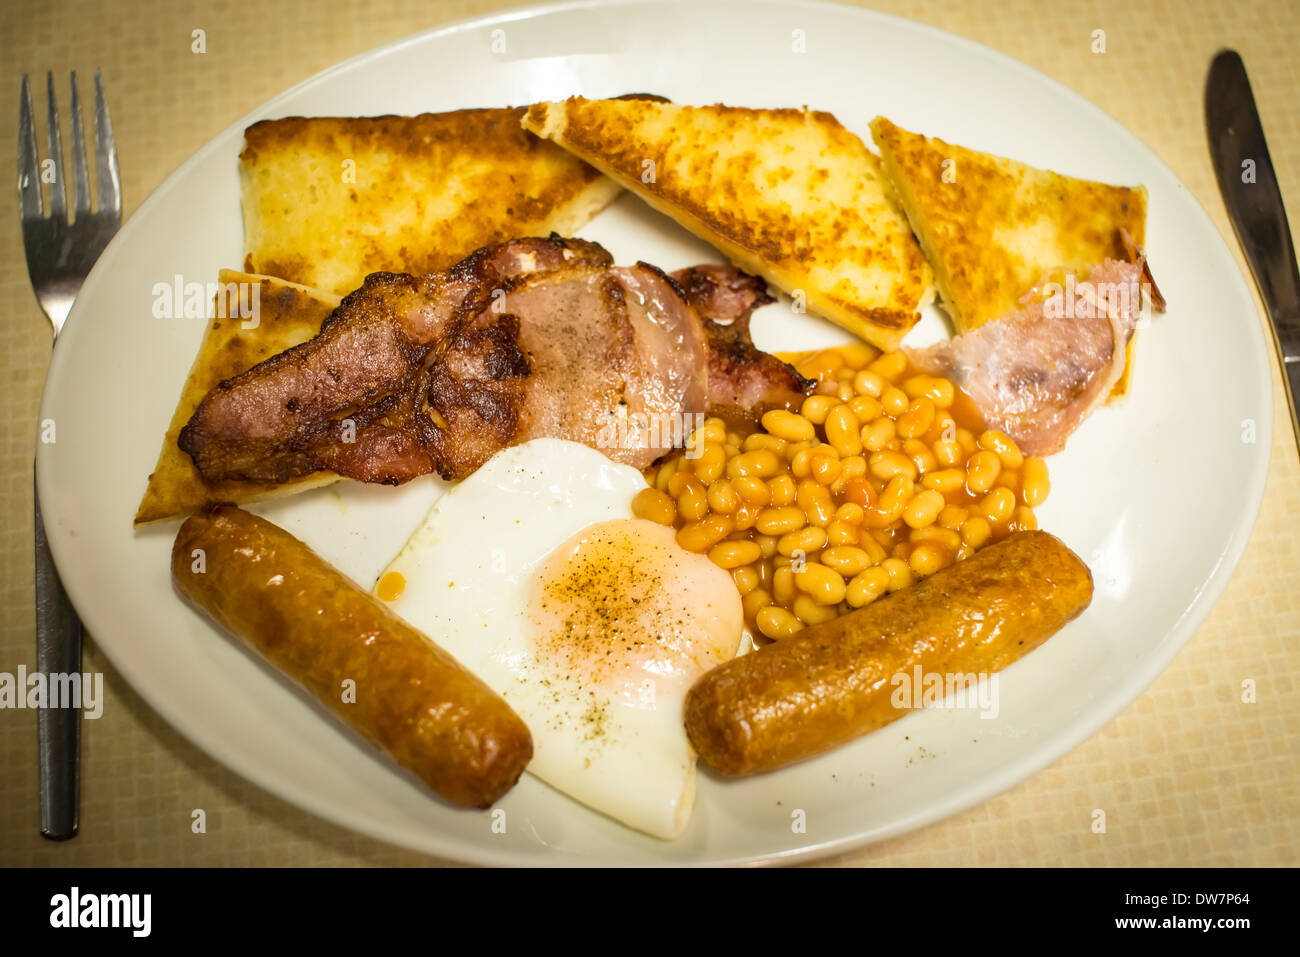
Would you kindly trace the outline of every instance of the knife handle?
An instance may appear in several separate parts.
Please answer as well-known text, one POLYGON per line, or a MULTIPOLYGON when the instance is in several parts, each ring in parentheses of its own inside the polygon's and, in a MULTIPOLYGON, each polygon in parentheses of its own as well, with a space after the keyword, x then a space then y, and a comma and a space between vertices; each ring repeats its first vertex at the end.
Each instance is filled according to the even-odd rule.
MULTIPOLYGON (((51 840, 68 840, 77 834, 79 823, 79 756, 81 711, 79 707, 50 707, 48 702, 37 711, 40 821, 42 835, 51 840)), ((43 675, 79 673, 81 669, 82 630, 80 621, 62 586, 47 543, 38 495, 34 491, 35 513, 35 556, 37 668, 43 675)))
POLYGON ((1289 407, 1294 434, 1298 450, 1300 450, 1300 361, 1289 361, 1284 357, 1280 357, 1282 361, 1283 385, 1289 407))

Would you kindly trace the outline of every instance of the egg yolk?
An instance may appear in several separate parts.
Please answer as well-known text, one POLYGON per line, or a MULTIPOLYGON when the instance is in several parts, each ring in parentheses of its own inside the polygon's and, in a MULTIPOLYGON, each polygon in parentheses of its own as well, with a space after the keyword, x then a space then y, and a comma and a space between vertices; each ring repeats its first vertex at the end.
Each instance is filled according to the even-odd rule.
POLYGON ((690 553, 676 544, 672 530, 645 520, 616 520, 589 526, 554 551, 539 568, 533 580, 527 608, 535 653, 548 669, 585 684, 594 682, 634 700, 652 703, 656 691, 674 687, 683 692, 694 678, 737 653, 744 619, 731 577, 702 555, 690 553))

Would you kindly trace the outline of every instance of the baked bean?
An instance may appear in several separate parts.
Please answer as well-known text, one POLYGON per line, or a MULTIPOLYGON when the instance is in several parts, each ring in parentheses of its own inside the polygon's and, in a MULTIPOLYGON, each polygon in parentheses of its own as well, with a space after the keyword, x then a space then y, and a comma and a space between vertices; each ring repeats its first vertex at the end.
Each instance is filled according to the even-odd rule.
POLYGON ((902 452, 914 461, 919 473, 923 474, 936 469, 937 461, 930 448, 923 442, 917 439, 905 439, 902 444, 902 452))
POLYGON ((882 481, 887 481, 897 475, 904 475, 913 480, 917 478, 918 470, 915 462, 906 456, 898 452, 883 450, 872 454, 868 461, 868 467, 871 474, 882 481))
MULTIPOLYGON (((742 598, 759 586, 759 574, 754 564, 733 568, 731 572, 733 581, 742 598)), ((719 544, 715 549, 723 547, 719 544)), ((753 544, 748 542, 746 544, 753 544)))
POLYGON ((812 439, 815 433, 814 423, 801 416, 785 410, 778 409, 769 411, 763 415, 761 421, 764 429, 773 435, 787 441, 804 441, 812 439))
POLYGON ((897 431, 899 436, 905 438, 916 438, 927 432, 933 423, 935 416, 935 406, 932 400, 923 395, 913 399, 907 409, 897 420, 897 431))
POLYGON ((755 617, 756 625, 761 633, 766 637, 774 639, 788 638, 802 630, 805 626, 793 613, 775 605, 770 605, 758 611, 755 617))
POLYGON ((860 534, 857 528, 846 522, 838 520, 832 520, 827 527, 828 542, 833 546, 854 545, 859 544, 860 534))
POLYGON ((846 590, 846 599, 849 605, 855 608, 862 607, 877 599, 887 591, 891 580, 888 572, 884 567, 876 566, 867 569, 855 576, 849 584, 846 590))
POLYGON ((860 440, 863 447, 868 451, 877 452, 887 448, 889 444, 896 436, 895 423, 892 419, 882 416, 862 427, 860 431, 860 440))
POLYGON ((1036 517, 1031 508, 1025 505, 1021 505, 1016 507, 1013 514, 1010 531, 1033 530, 1037 529, 1038 525, 1036 517))
POLYGON ((784 457, 788 442, 783 438, 761 432, 755 432, 745 438, 742 442, 740 447, 743 452, 751 452, 762 449, 770 451, 779 457, 784 457))
POLYGON ((882 545, 873 538, 870 534, 860 536, 858 547, 862 548, 868 555, 872 565, 878 564, 889 556, 882 545))
POLYGON ((877 372, 868 370, 864 370, 856 374, 853 383, 855 391, 860 395, 866 396, 878 399, 882 395, 888 384, 884 377, 877 372))
POLYGON ((966 455, 960 444, 953 439, 941 439, 932 444, 936 460, 938 466, 950 468, 961 464, 965 459, 966 455))
POLYGON ((781 507, 772 507, 764 509, 759 513, 754 526, 765 534, 780 535, 793 531, 803 526, 806 521, 806 517, 802 509, 792 505, 781 507))
POLYGON ((791 557, 797 552, 802 552, 805 557, 823 547, 827 540, 827 534, 824 529, 814 526, 810 526, 784 534, 777 540, 776 547, 777 552, 782 556, 791 557))
POLYGON ((919 544, 923 542, 937 542, 954 552, 963 544, 958 532, 935 524, 910 531, 909 540, 912 544, 919 544))
POLYGON ((654 488, 646 488, 637 493, 634 497, 631 504, 632 510, 635 517, 652 521, 662 525, 673 525, 676 517, 676 508, 673 499, 666 493, 654 488))
POLYGON ((742 610, 746 620, 752 622, 760 610, 772 604, 772 595, 765 589, 760 587, 752 590, 742 596, 742 610))
POLYGON ((860 525, 864 516, 864 507, 853 501, 847 501, 835 510, 834 519, 852 525, 860 525))
POLYGON ((681 488, 676 497, 677 512, 685 521, 692 522, 703 518, 708 512, 709 507, 705 488, 698 478, 688 473, 678 472, 670 483, 670 493, 675 483, 681 488))
POLYGON ((812 480, 805 480, 799 487, 796 498, 797 503, 807 517, 808 522, 819 527, 825 527, 832 518, 835 508, 831 494, 827 488, 812 480))
POLYGON ((948 505, 943 509, 937 521, 938 526, 958 532, 969 516, 969 511, 965 508, 953 505, 948 505))
POLYGON ((740 504, 740 498, 734 487, 728 479, 719 479, 709 486, 706 494, 709 506, 712 511, 722 514, 732 514, 740 504))
POLYGON ((903 519, 910 528, 917 529, 934 523, 945 505, 945 500, 939 492, 932 490, 924 490, 909 501, 904 510, 903 519))
POLYGON ((861 506, 872 504, 876 498, 876 494, 872 485, 868 481, 856 480, 847 483, 842 493, 846 503, 861 506))
POLYGON ((868 369, 891 381, 897 379, 907 367, 908 361, 906 354, 901 352, 884 353, 868 364, 868 369))
POLYGON ((1021 498, 1025 505, 1031 508, 1037 507, 1045 501, 1050 491, 1050 481, 1046 465, 1042 458, 1036 457, 1026 457, 1024 463, 1021 478, 1021 498))
POLYGON ((726 451, 722 445, 714 442, 705 442, 698 457, 693 461, 692 468, 695 475, 707 485, 722 476, 726 463, 727 456, 726 451))
POLYGON ((730 514, 736 530, 747 530, 753 527, 761 507, 749 503, 743 502, 730 514))
POLYGON ((917 375, 907 378, 902 384, 902 388, 909 398, 914 400, 919 397, 924 396, 930 399, 937 408, 949 408, 955 399, 955 390, 953 385, 949 380, 927 375, 917 375))
POLYGON ((981 448, 997 453, 1003 465, 1009 468, 1019 468, 1023 463, 1023 457, 1018 447, 1013 440, 1000 431, 994 430, 987 430, 979 436, 978 443, 981 448))
POLYGON ((822 551, 819 557, 821 563, 831 568, 845 578, 851 578, 870 566, 872 562, 870 555, 865 549, 855 546, 841 545, 827 548, 822 551))
POLYGON ((882 510, 891 510, 898 506, 906 506, 915 493, 915 483, 907 475, 897 475, 890 479, 885 488, 879 496, 879 503, 882 510))
POLYGON ((813 453, 810 458, 810 475, 819 483, 823 485, 831 485, 839 476, 842 469, 841 459, 828 448, 826 451, 818 451, 813 453))
POLYGON ((788 606, 792 603, 797 590, 795 586, 794 574, 791 568, 787 566, 774 568, 772 580, 772 593, 774 602, 781 605, 788 606))
POLYGON ((721 541, 735 529, 733 519, 725 516, 711 515, 703 519, 684 525, 676 533, 676 542, 688 551, 703 553, 721 541))
POLYGON ((879 350, 869 344, 861 342, 856 342, 844 346, 840 346, 837 350, 843 358, 846 365, 856 370, 861 369, 881 354, 879 350))
POLYGON ((984 450, 976 452, 969 457, 966 467, 966 484, 972 494, 981 494, 986 492, 994 486, 1001 471, 1002 465, 1001 460, 995 452, 984 450))
POLYGON ((744 476, 732 480, 732 484, 739 497, 749 504, 759 506, 766 506, 770 499, 770 491, 767 484, 760 479, 752 477, 744 476))
POLYGON ((787 472, 782 472, 771 479, 768 483, 770 505, 777 507, 790 505, 795 501, 796 487, 793 477, 787 472))
POLYGON ((736 569, 757 561, 761 556, 761 552, 758 546, 750 541, 722 541, 709 550, 708 556, 713 563, 724 569, 736 569))
POLYGON ((922 484, 924 488, 934 490, 942 494, 946 494, 958 491, 966 485, 966 474, 962 469, 948 468, 929 472, 922 476, 922 484))
POLYGON ((882 415, 882 407, 879 401, 871 396, 857 395, 847 403, 859 422, 870 422, 882 415))
POLYGON ((703 430, 711 441, 724 441, 728 430, 725 420, 717 416, 711 416, 705 419, 703 430))
POLYGON ((801 408, 801 416, 815 425, 820 425, 824 423, 829 412, 837 403, 837 399, 824 395, 813 395, 804 399, 801 408))
POLYGON ((834 606, 819 605, 816 601, 806 594, 799 594, 794 599, 792 609, 797 618, 808 625, 825 623, 839 616, 838 609, 834 606))
POLYGON ((961 536, 963 543, 974 548, 979 548, 988 542, 992 535, 992 529, 988 520, 981 515, 974 515, 966 520, 961 527, 961 536))
POLYGON ((842 469, 837 481, 841 480, 845 483, 860 480, 867 475, 867 459, 860 455, 847 456, 841 460, 842 469))
POLYGON ((909 566, 914 574, 919 578, 926 578, 950 564, 952 560, 948 550, 932 542, 924 542, 913 549, 908 561, 909 566))
POLYGON ((798 479, 803 479, 808 477, 811 473, 811 466, 810 461, 812 452, 811 448, 802 448, 797 451, 790 460, 790 469, 793 476, 798 479))
POLYGON ((907 396, 901 389, 891 386, 880 396, 880 401, 885 413, 897 419, 908 410, 910 403, 907 396))
POLYGON ((1004 487, 1000 487, 992 490, 978 503, 977 508, 991 523, 996 524, 1003 522, 1011 517, 1015 504, 1015 496, 1010 490, 1004 487))
POLYGON ((775 475, 781 469, 782 461, 775 453, 768 449, 758 449, 745 452, 731 459, 727 464, 726 473, 729 478, 750 477, 766 478, 775 475))
POLYGON ((873 529, 885 529, 901 519, 903 512, 903 503, 895 502, 888 507, 881 503, 864 509, 863 527, 873 529))
POLYGON ((859 433, 860 425, 848 406, 840 405, 833 409, 828 415, 824 426, 828 443, 842 456, 856 455, 863 450, 859 433))
POLYGON ((900 558, 893 557, 885 560, 878 566, 885 570, 889 577, 888 591, 892 593, 907 587, 913 583, 914 579, 911 569, 907 562, 900 558))
POLYGON ((794 573, 796 587, 822 605, 835 605, 845 598, 846 584, 842 576, 827 566, 814 562, 806 562, 801 570, 794 573))

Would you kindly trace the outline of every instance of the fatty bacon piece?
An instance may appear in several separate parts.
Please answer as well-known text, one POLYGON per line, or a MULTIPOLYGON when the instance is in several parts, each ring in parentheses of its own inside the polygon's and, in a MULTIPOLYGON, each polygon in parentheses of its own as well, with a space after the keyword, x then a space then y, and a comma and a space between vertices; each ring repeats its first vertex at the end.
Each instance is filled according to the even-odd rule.
POLYGON ((989 428, 1000 430, 1015 440, 1026 455, 1046 456, 1061 450, 1067 439, 1099 404, 1103 403, 1124 370, 1126 348, 1140 318, 1143 259, 1131 262, 1109 260, 1091 269, 1086 281, 1069 282, 1057 292, 1022 309, 956 337, 922 349, 904 349, 913 364, 923 372, 949 378, 974 402, 989 428))
POLYGON ((364 482, 399 484, 432 470, 453 481, 469 475, 501 448, 543 436, 585 443, 623 464, 643 469, 686 437, 710 408, 742 406, 753 416, 770 407, 796 405, 811 387, 792 368, 753 347, 748 335, 748 312, 769 300, 761 282, 728 266, 683 271, 691 293, 678 280, 645 263, 619 268, 600 245, 553 235, 486 246, 444 272, 426 276, 374 273, 326 320, 317 336, 221 383, 204 398, 177 440, 205 480, 238 479, 279 482, 322 469, 364 482))

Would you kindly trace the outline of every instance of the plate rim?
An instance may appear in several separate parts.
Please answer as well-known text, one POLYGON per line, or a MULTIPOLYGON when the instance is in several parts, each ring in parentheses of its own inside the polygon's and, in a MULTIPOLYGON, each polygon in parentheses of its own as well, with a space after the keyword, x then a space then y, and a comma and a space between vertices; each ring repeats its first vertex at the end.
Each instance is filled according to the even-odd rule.
MULTIPOLYGON (((936 26, 889 13, 823 0, 760 0, 766 7, 807 8, 880 22, 953 43, 1017 71, 1101 117, 1166 174, 1192 204, 1217 240, 1213 253, 1231 265, 1239 293, 1255 318, 1247 335, 1252 359, 1269 374, 1256 378, 1255 390, 1262 416, 1258 433, 1268 438, 1257 445, 1242 510, 1209 575, 1154 649, 1078 721, 981 779, 892 822, 784 851, 713 857, 689 861, 637 862, 636 866, 705 866, 796 863, 842 853, 925 827, 992 798, 1073 751, 1126 709, 1167 667, 1207 617, 1236 570, 1261 511, 1272 452, 1273 403, 1271 362, 1257 305, 1228 242, 1203 205, 1158 154, 1114 116, 1063 83, 1011 55, 936 26)), ((137 670, 120 660, 98 637, 115 629, 96 608, 87 616, 75 599, 81 586, 65 579, 65 587, 95 643, 143 702, 189 741, 239 777, 271 795, 341 827, 402 848, 463 863, 516 866, 591 866, 594 859, 546 847, 534 853, 499 851, 486 844, 466 842, 458 833, 432 830, 432 840, 416 847, 407 831, 378 821, 358 822, 316 800, 313 791, 291 779, 267 780, 198 724, 156 704, 139 690, 137 670)), ((531 20, 588 8, 655 7, 654 0, 552 0, 484 13, 429 27, 350 56, 286 88, 216 133, 173 170, 147 195, 109 245, 127 242, 152 207, 164 200, 191 171, 257 119, 277 115, 276 106, 335 74, 390 55, 409 46, 495 24, 531 20)), ((69 329, 79 329, 87 320, 76 321, 90 299, 79 295, 49 362, 38 415, 46 419, 68 353, 69 329)), ((60 496, 42 463, 51 453, 39 442, 36 448, 37 486, 45 513, 58 515, 60 496)), ((61 578, 73 547, 69 530, 54 523, 46 532, 61 578)), ((84 283, 92 288, 102 271, 103 255, 84 283)), ((693 0, 713 6, 738 6, 742 0, 693 0)))

